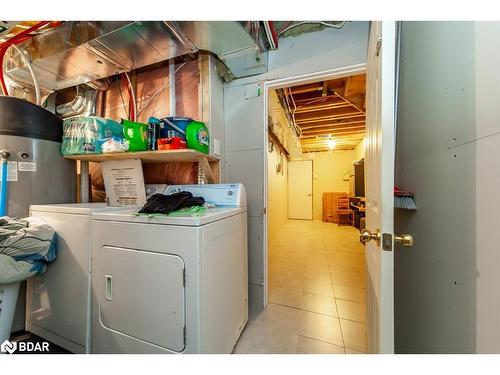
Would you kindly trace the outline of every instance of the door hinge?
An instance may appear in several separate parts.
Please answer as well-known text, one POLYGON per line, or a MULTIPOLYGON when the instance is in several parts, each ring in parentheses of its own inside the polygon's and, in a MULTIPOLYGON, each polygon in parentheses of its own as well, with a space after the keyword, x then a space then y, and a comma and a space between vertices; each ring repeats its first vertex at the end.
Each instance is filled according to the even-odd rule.
POLYGON ((183 339, 185 345, 186 342, 186 338, 187 334, 186 333, 186 326, 184 326, 183 329, 183 339))
POLYGON ((390 251, 392 250, 393 240, 392 238, 392 234, 388 233, 383 233, 382 236, 382 246, 383 250, 390 251))
POLYGON ((187 270, 183 269, 183 285, 185 288, 186 284, 186 271, 187 270))
POLYGON ((376 46, 376 56, 378 57, 380 53, 382 41, 382 37, 380 35, 377 39, 376 46))

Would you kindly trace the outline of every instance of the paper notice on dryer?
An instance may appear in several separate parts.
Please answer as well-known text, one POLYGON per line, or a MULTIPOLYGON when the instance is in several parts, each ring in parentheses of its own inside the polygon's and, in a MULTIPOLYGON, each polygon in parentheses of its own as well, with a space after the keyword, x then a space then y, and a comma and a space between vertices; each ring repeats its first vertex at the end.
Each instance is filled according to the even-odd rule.
POLYGON ((129 160, 105 161, 102 164, 102 170, 107 198, 111 206, 142 206, 146 201, 146 197, 143 173, 141 161, 137 159, 129 160))

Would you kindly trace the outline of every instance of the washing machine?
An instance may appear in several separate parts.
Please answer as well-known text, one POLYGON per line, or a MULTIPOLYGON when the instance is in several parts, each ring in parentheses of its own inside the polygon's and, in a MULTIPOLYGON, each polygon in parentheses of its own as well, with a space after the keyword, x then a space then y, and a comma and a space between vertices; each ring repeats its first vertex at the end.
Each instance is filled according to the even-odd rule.
POLYGON ((92 353, 231 353, 248 319, 247 230, 247 209, 245 187, 240 184, 215 184, 211 185, 193 185, 169 186, 165 192, 190 191, 195 196, 200 196, 216 207, 208 209, 202 216, 138 216, 135 210, 116 212, 97 212, 92 215, 92 353))
POLYGON ((91 305, 90 276, 91 268, 91 219, 92 214, 99 211, 108 212, 124 209, 120 208, 107 207, 104 203, 91 203, 89 204, 70 204, 30 205, 30 216, 41 218, 55 230, 58 252, 56 261, 50 265, 45 273, 31 278, 27 281, 26 330, 33 333, 74 353, 90 353, 91 305))

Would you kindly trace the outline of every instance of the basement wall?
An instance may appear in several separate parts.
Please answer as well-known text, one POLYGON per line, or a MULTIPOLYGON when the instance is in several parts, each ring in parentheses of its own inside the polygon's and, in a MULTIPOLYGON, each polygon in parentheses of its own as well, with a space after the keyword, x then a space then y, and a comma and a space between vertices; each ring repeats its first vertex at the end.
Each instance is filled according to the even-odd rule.
POLYGON ((302 160, 313 160, 313 220, 322 220, 323 202, 323 193, 328 192, 342 192, 349 193, 349 181, 343 181, 348 176, 351 170, 354 159, 354 150, 340 150, 338 151, 329 151, 310 153, 305 154, 302 160))
POLYGON ((395 210, 395 233, 411 233, 414 237, 414 246, 410 248, 395 247, 395 347, 397 353, 467 353, 500 351, 500 297, 496 291, 500 282, 498 244, 489 237, 498 231, 500 176, 499 172, 500 118, 497 101, 499 95, 497 65, 500 60, 495 45, 500 33, 497 25, 494 35, 488 36, 488 27, 482 23, 464 22, 403 22, 396 149, 396 185, 405 190, 414 191, 417 211, 395 210), (492 63, 496 59, 490 70, 482 66, 492 63))
POLYGON ((266 80, 289 77, 347 66, 366 63, 366 56, 369 28, 369 22, 349 22, 342 30, 330 29, 279 40, 279 50, 269 52, 269 71, 265 74, 233 81, 224 86, 225 151, 224 178, 225 182, 241 182, 246 186, 248 199, 249 251, 249 296, 251 313, 263 309, 264 261, 263 257, 264 241, 264 229, 263 225, 264 215, 264 167, 263 163, 264 151, 263 116, 264 112, 263 97, 259 85, 266 80))

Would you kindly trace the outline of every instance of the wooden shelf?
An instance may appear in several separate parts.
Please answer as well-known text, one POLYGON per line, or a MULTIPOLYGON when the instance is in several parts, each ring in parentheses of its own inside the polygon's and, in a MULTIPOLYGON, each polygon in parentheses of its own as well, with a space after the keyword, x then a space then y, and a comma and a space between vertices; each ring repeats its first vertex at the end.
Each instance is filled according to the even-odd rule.
POLYGON ((219 160, 217 157, 205 154, 195 150, 189 149, 183 149, 179 150, 151 151, 113 153, 99 154, 94 154, 76 155, 64 156, 68 159, 92 162, 98 162, 112 160, 139 159, 146 163, 177 162, 198 162, 201 160, 205 160, 210 162, 214 162, 219 160))
POLYGON ((95 154, 63 156, 67 159, 78 160, 86 162, 97 162, 117 160, 135 159, 139 159, 144 163, 160 163, 169 162, 184 163, 195 162, 200 165, 209 183, 219 183, 218 157, 212 155, 208 155, 192 149, 182 149, 180 150, 150 151, 95 154))

